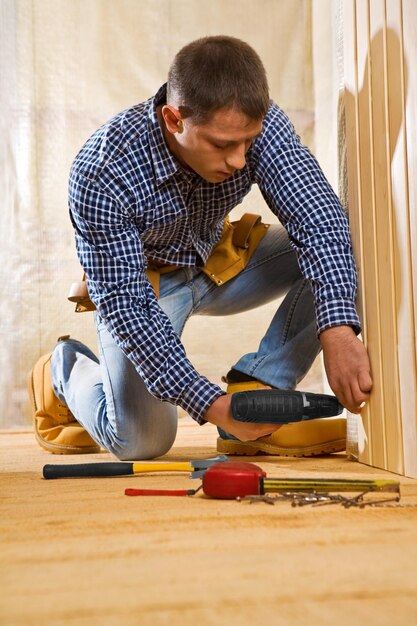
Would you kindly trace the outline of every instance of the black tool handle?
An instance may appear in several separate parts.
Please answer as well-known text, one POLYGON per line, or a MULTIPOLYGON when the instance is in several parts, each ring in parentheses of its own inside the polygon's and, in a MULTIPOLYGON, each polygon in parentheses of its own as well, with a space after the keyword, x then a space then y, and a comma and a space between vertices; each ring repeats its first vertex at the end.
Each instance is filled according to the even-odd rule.
POLYGON ((65 465, 54 465, 50 464, 43 467, 43 475, 45 479, 81 477, 105 477, 123 475, 129 475, 133 474, 133 463, 125 462, 105 462, 103 463, 92 463, 65 465))
POLYGON ((234 419, 244 422, 283 424, 338 415, 343 411, 343 407, 335 396, 297 391, 275 390, 258 390, 254 391, 239 392, 232 395, 231 404, 231 409, 234 419))

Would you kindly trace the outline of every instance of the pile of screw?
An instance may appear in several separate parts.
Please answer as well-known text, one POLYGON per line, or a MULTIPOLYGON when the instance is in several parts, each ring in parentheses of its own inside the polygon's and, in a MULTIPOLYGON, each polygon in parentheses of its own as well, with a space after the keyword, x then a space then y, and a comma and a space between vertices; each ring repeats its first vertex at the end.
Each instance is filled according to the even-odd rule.
POLYGON ((394 507, 417 506, 417 505, 407 505, 399 504, 400 498, 400 494, 393 498, 385 499, 363 499, 371 491, 365 491, 354 497, 347 497, 340 494, 324 493, 314 492, 286 492, 276 496, 264 495, 255 495, 235 498, 239 501, 246 501, 250 503, 257 502, 262 502, 273 505, 279 501, 290 501, 292 507, 300 507, 308 505, 315 507, 336 504, 341 504, 345 509, 354 507, 358 508, 373 507, 394 507))

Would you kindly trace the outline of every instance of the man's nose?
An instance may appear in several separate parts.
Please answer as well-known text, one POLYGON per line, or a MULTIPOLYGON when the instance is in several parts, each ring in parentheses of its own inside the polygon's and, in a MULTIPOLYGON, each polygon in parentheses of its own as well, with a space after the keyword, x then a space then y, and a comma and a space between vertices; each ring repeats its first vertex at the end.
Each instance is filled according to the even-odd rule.
POLYGON ((246 153, 244 144, 240 144, 242 145, 234 146, 228 153, 226 157, 226 162, 228 167, 234 170, 239 170, 243 168, 246 164, 246 159, 245 155, 246 153))

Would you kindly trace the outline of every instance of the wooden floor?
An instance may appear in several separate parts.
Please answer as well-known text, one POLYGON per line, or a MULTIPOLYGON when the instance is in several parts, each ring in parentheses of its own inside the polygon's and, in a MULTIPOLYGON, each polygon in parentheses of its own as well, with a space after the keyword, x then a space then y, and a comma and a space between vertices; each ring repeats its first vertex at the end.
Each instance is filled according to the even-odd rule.
MULTIPOLYGON (((196 482, 181 474, 157 474, 106 479, 72 479, 48 481, 41 478, 43 463, 110 460, 108 453, 86 457, 54 457, 39 449, 30 433, 0 434, 1 459, 0 572, 0 625, 11 626, 179 625, 183 626, 260 624, 407 626, 417 624, 417 507, 348 509, 337 506, 292 508, 289 503, 268 504, 212 500, 200 495, 187 498, 125 497, 125 487, 193 488, 196 482)), ((305 477, 396 477, 347 460, 343 454, 313 460, 272 457, 245 458, 262 466, 270 476, 305 477)), ((187 418, 181 418, 177 443, 166 458, 173 461, 214 456, 216 432, 210 425, 200 428, 187 418)), ((417 481, 402 479, 402 504, 417 504, 417 481)))

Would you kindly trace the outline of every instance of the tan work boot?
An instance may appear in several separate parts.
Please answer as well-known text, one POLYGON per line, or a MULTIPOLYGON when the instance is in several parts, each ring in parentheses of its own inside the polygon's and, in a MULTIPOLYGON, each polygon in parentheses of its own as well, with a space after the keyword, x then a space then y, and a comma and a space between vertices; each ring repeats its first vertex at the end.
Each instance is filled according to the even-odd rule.
POLYGON ((222 377, 223 382, 227 383, 227 394, 231 394, 244 391, 252 391, 257 389, 261 389, 267 387, 264 383, 248 375, 242 373, 232 369, 226 374, 228 375, 222 377))
MULTIPOLYGON (((275 432, 268 436, 260 438, 254 441, 243 442, 235 439, 226 439, 219 437, 217 441, 217 451, 222 454, 237 455, 255 455, 260 454, 296 457, 307 457, 344 451, 346 447, 346 418, 324 418, 281 425, 275 432)), ((232 393, 255 390, 264 387, 264 383, 254 380, 228 382, 229 375, 225 379, 228 384, 226 393, 232 393)))
POLYGON ((344 451, 346 447, 346 420, 342 418, 325 418, 321 419, 311 420, 284 425, 270 435, 253 441, 243 442, 238 440, 218 438, 217 443, 217 451, 222 454, 239 455, 254 455, 261 454, 297 457, 307 457, 344 451))
POLYGON ((67 407, 61 404, 60 400, 56 397, 52 387, 51 372, 51 353, 42 356, 37 362, 30 373, 28 379, 28 391, 34 414, 35 437, 42 448, 54 454, 72 454, 95 453, 99 452, 100 448, 87 432, 76 420, 67 407))

